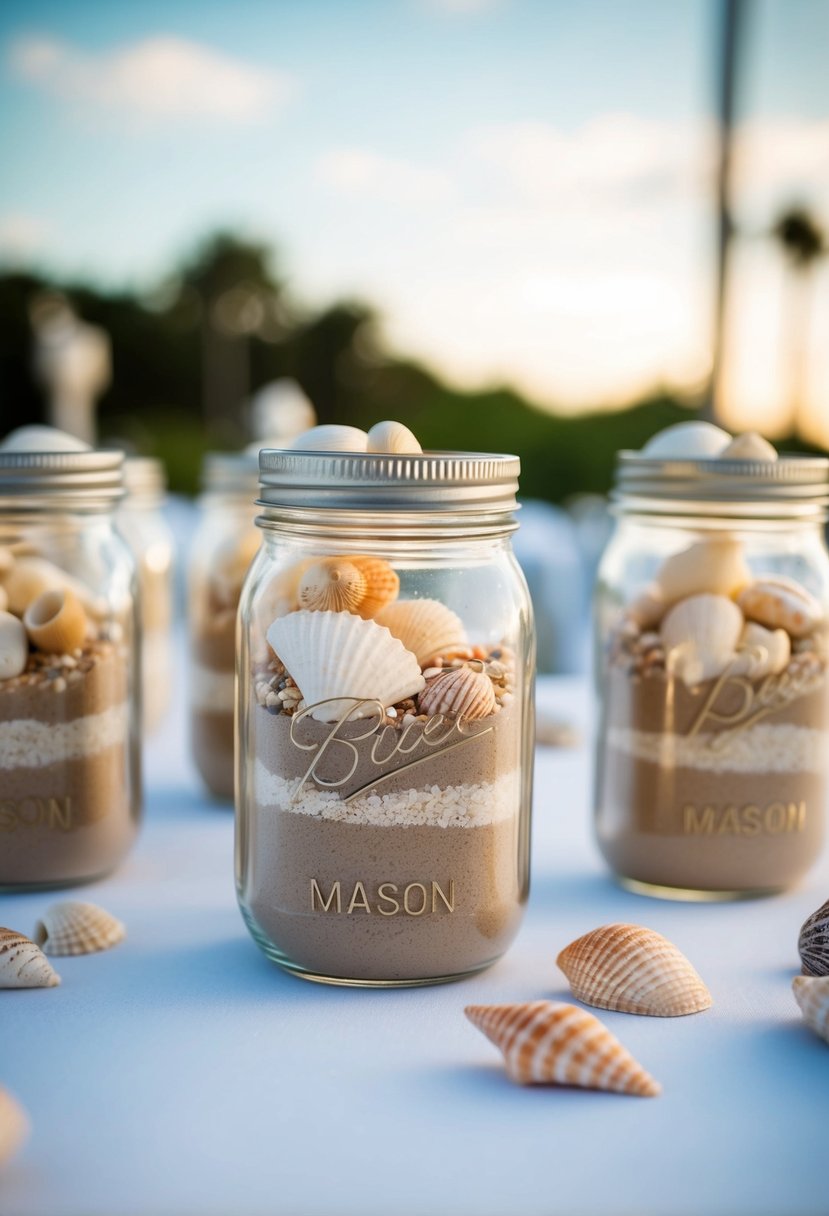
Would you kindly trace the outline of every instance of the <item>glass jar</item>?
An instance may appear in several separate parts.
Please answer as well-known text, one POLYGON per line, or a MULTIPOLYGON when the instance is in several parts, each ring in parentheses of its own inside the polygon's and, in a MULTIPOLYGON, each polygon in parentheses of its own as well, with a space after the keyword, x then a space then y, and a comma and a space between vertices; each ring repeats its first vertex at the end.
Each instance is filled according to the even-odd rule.
POLYGON ((402 456, 267 451, 261 453, 263 545, 250 571, 240 605, 236 877, 239 903, 250 931, 266 955, 297 975, 326 982, 378 986, 422 984, 453 979, 489 966, 504 952, 517 931, 527 896, 533 744, 534 631, 526 586, 511 549, 519 461, 514 457, 455 453, 402 456))
POLYGON ((234 714, 236 613, 244 576, 260 544, 260 534, 254 524, 258 486, 258 459, 255 453, 208 453, 203 474, 204 491, 199 501, 200 516, 193 538, 189 565, 190 697, 190 731, 192 754, 199 773, 209 791, 218 799, 233 800, 234 788, 234 714))
POLYGON ((145 457, 127 457, 124 466, 126 496, 118 512, 118 527, 133 552, 137 565, 140 596, 142 691, 143 724, 145 733, 153 732, 159 725, 169 705, 173 675, 172 627, 174 540, 163 511, 166 483, 163 465, 156 459, 145 457))
POLYGON ((829 609, 829 565, 823 532, 829 475, 829 460, 785 455, 773 460, 712 458, 661 459, 624 451, 620 456, 615 498, 616 528, 600 566, 596 594, 598 686, 601 705, 595 793, 596 831, 603 856, 625 885, 646 893, 686 899, 715 899, 778 891, 797 881, 815 861, 822 842, 829 751, 827 685, 827 613, 829 609))
POLYGON ((0 674, 0 887, 7 890, 71 885, 104 876, 120 862, 135 839, 140 811, 140 746, 139 689, 135 666, 137 635, 134 589, 135 567, 131 554, 114 527, 114 510, 122 494, 122 453, 85 451, 0 451, 0 674))

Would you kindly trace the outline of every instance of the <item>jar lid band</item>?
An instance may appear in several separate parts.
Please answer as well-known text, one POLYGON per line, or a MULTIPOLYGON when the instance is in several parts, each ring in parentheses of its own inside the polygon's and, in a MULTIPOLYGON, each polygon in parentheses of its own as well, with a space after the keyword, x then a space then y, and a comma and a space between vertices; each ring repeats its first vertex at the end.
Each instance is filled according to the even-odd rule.
POLYGON ((127 456, 124 465, 124 482, 126 494, 141 497, 162 497, 167 489, 167 480, 165 467, 161 460, 152 457, 134 456, 127 456))
POLYGON ((0 498, 11 499, 40 498, 59 498, 79 507, 89 505, 83 500, 90 500, 93 504, 119 500, 123 495, 123 452, 111 450, 22 452, 0 450, 0 498))

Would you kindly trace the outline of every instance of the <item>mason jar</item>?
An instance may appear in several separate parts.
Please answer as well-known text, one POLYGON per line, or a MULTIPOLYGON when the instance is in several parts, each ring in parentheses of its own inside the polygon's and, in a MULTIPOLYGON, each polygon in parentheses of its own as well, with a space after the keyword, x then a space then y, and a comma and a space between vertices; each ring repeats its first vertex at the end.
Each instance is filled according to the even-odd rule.
POLYGON ((188 574, 190 660, 189 689, 191 750, 195 765, 208 791, 219 800, 232 800, 234 792, 234 707, 236 611, 246 571, 260 543, 260 534, 254 524, 258 486, 258 457, 252 452, 207 454, 203 471, 203 491, 198 504, 199 516, 192 543, 188 574))
POLYGON ((303 977, 339 984, 394 986, 449 981, 491 965, 517 933, 528 891, 533 735, 534 631, 526 585, 511 549, 519 461, 512 456, 454 453, 390 456, 268 450, 261 452, 261 546, 240 600, 236 873, 240 909, 256 942, 269 958, 303 977))
POLYGON ((140 607, 143 726, 146 734, 155 731, 164 717, 170 702, 174 667, 172 641, 174 540, 163 511, 166 488, 166 478, 162 462, 151 457, 130 457, 125 460, 124 469, 126 495, 118 512, 118 526, 137 562, 140 607))
POLYGON ((624 884, 642 892, 683 899, 717 899, 779 891, 796 882, 814 862, 822 844, 829 749, 827 706, 827 613, 829 609, 829 565, 823 531, 829 487, 829 460, 785 455, 771 459, 690 458, 664 459, 637 452, 622 452, 619 458, 614 505, 617 526, 600 565, 596 593, 598 684, 600 704, 595 791, 595 829, 604 858, 624 884))
POLYGON ((32 452, 0 449, 0 885, 5 890, 63 886, 97 879, 120 863, 135 839, 140 813, 140 692, 136 669, 137 627, 134 592, 135 566, 130 552, 114 526, 114 511, 123 494, 122 453, 86 450, 32 452))

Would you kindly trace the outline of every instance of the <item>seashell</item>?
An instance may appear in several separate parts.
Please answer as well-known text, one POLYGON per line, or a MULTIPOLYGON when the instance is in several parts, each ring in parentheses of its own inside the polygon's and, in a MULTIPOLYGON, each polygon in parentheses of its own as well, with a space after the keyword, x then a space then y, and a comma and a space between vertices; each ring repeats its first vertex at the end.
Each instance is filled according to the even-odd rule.
POLYGON ((0 679, 7 679, 20 675, 25 669, 28 661, 29 649, 25 627, 19 618, 5 611, 0 611, 0 679))
POLYGON ((36 424, 19 427, 8 433, 0 444, 0 451, 33 453, 50 452, 86 452, 91 450, 90 445, 79 439, 57 428, 36 424))
POLYGON ((0 1086, 0 1168, 9 1162, 23 1146, 30 1132, 30 1122, 23 1108, 9 1091, 0 1086))
POLYGON ((309 566, 302 576, 298 590, 298 600, 300 608, 312 611, 357 612, 366 597, 367 579, 360 569, 351 562, 338 558, 329 558, 309 566))
POLYGON ((805 921, 800 931, 798 942, 798 948, 802 964, 802 974, 809 976, 829 976, 829 899, 805 921))
POLYGON ((377 621, 388 628, 416 657, 421 667, 428 666, 435 657, 442 654, 466 652, 468 641, 463 624, 458 616, 439 601, 431 599, 403 600, 390 605, 377 615, 377 621))
POLYGON ((428 715, 442 714, 469 721, 487 717, 496 712, 497 703, 491 679, 485 673, 465 667, 447 669, 430 679, 418 700, 418 712, 428 715))
POLYGON ((674 554, 664 562, 656 577, 657 586, 664 599, 670 603, 695 595, 706 593, 731 597, 751 581, 751 574, 743 556, 743 547, 739 542, 729 538, 701 540, 674 554))
POLYGON ((3 577, 3 584, 8 600, 8 610, 17 616, 22 617, 27 607, 39 596, 48 591, 60 591, 68 584, 65 574, 56 566, 44 559, 33 555, 25 555, 16 559, 10 570, 3 577))
POLYGON ((642 450, 642 454, 648 457, 663 459, 706 459, 720 456, 731 440, 730 434, 722 429, 710 423, 702 421, 692 421, 672 425, 659 432, 648 441, 642 450))
POLYGON ((209 573, 210 589, 216 600, 224 606, 233 607, 237 605, 243 584, 249 568, 260 548, 261 534, 257 528, 252 527, 240 536, 233 536, 224 541, 216 550, 209 573))
POLYGON ((773 445, 757 432, 747 432, 735 436, 719 454, 720 459, 729 460, 777 461, 779 455, 773 445))
POLYGON ((60 983, 60 978, 55 972, 38 946, 28 938, 8 928, 0 928, 0 988, 21 988, 54 987, 60 983))
POLYGON ((662 595, 658 586, 654 584, 647 588, 626 606, 626 615, 631 619, 643 630, 650 630, 658 627, 662 620, 668 607, 662 595))
POLYGON ((697 595, 681 601, 672 608, 662 622, 660 634, 666 653, 666 670, 680 677, 687 685, 694 685, 704 680, 719 677, 733 661, 743 627, 742 612, 732 600, 716 595, 697 595))
POLYGON ((46 591, 28 606, 23 617, 23 624, 33 645, 43 652, 57 654, 70 653, 83 644, 87 629, 87 617, 81 604, 72 591, 64 589, 46 591))
POLYGON ((384 421, 374 425, 368 432, 367 452, 372 453, 405 454, 420 454, 422 449, 420 444, 412 432, 401 423, 393 421, 384 421))
POLYGON ((364 556, 353 556, 348 559, 360 572, 366 580, 366 589, 364 598, 359 608, 359 615, 368 618, 373 618, 387 605, 395 601, 399 593, 399 577, 389 563, 379 558, 364 556))
POLYGON ((539 1000, 530 1003, 465 1007, 465 1014, 503 1053, 508 1076, 520 1084, 559 1084, 645 1096, 656 1096, 662 1089, 594 1015, 573 1005, 539 1000))
POLYGON ((695 970, 684 956, 672 943, 655 931, 637 925, 616 923, 600 927, 574 941, 559 954, 557 964, 567 977, 574 995, 586 1004, 615 1011, 665 1017, 682 1016, 706 1010, 712 1003, 710 993, 695 970))
POLYGON ((747 675, 757 680, 770 674, 777 674, 785 669, 791 657, 791 643, 788 633, 781 629, 771 631, 753 622, 746 622, 737 647, 738 654, 730 669, 732 674, 747 675))
POLYGON ((89 954, 109 949, 124 940, 126 933, 123 923, 95 904, 77 901, 63 901, 51 906, 35 926, 34 940, 49 956, 69 956, 89 954))
POLYGON ((290 444, 290 449, 301 451, 317 451, 365 453, 367 449, 368 435, 357 427, 333 424, 325 424, 313 427, 293 439, 290 444))
POLYGON ((298 611, 277 619, 267 630, 267 640, 298 686, 313 718, 325 722, 336 721, 347 713, 349 720, 377 715, 382 707, 390 706, 421 691, 425 683, 416 659, 389 631, 375 622, 347 613, 298 611), (357 699, 366 699, 367 705, 353 705, 357 699))
POLYGON ((795 998, 801 1010, 805 1023, 823 1040, 829 1043, 829 976, 814 977, 810 976, 798 976, 793 979, 792 985, 795 998))
POLYGON ((824 617, 820 602, 795 580, 776 575, 761 576, 742 590, 736 600, 746 617, 770 629, 783 628, 792 638, 804 637, 813 631, 824 617))

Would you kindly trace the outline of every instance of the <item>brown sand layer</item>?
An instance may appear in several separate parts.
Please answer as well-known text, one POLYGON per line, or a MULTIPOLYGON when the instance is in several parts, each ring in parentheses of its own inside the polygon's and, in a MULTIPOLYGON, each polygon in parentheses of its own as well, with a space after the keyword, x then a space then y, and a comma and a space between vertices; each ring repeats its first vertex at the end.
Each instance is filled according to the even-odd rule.
POLYGON ((94 878, 111 871, 124 857, 135 839, 138 823, 137 769, 126 745, 116 745, 89 757, 37 767, 22 767, 3 771, 0 786, 0 886, 73 883, 94 878))
POLYGON ((527 892, 519 879, 518 818, 476 828, 378 827, 327 821, 266 808, 249 818, 249 870, 242 902, 261 933, 279 948, 286 962, 317 975, 361 981, 412 981, 456 975, 488 965, 503 953, 517 932, 527 892), (321 905, 330 900, 328 912, 321 905))
POLYGON ((76 666, 68 667, 60 665, 60 656, 56 656, 53 666, 41 656, 32 659, 28 670, 18 677, 0 681, 0 723, 30 720, 52 724, 61 724, 78 718, 100 713, 124 702, 128 695, 128 665, 124 654, 110 643, 94 642, 85 646, 76 666), (35 660, 42 664, 36 671, 30 666, 35 660))
POLYGON ((204 616, 191 628, 191 651, 193 659, 203 666, 219 671, 234 671, 235 665, 236 610, 225 609, 213 616, 204 616))
POLYGON ((191 751, 198 771, 207 788, 215 797, 225 800, 232 800, 234 795, 234 716, 232 712, 215 713, 193 710, 191 714, 191 751))

